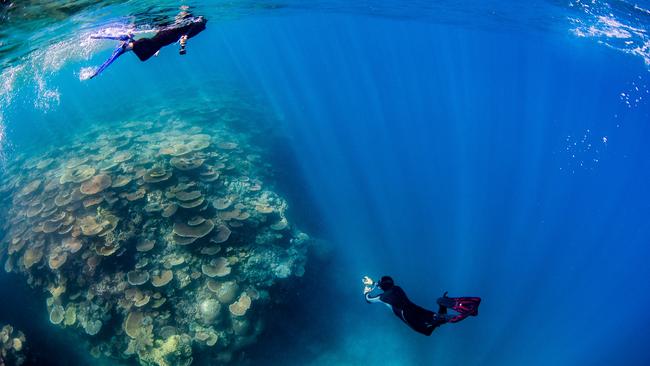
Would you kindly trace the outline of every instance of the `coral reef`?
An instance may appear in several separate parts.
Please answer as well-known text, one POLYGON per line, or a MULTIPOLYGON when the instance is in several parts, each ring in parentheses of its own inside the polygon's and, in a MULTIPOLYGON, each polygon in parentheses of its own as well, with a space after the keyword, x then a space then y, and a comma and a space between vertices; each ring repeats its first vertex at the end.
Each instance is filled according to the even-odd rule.
POLYGON ((269 168, 246 135, 229 130, 223 126, 193 124, 163 113, 156 121, 140 121, 98 126, 78 135, 68 144, 36 156, 17 155, 0 179, 0 205, 3 238, 0 244, 0 255, 5 271, 23 273, 31 286, 44 289, 51 326, 71 328, 85 335, 92 355, 119 358, 135 358, 143 365, 189 365, 199 352, 219 363, 236 362, 243 347, 253 343, 262 330, 267 304, 283 300, 274 296, 274 289, 289 277, 303 275, 309 237, 290 224, 286 217, 287 203, 269 187, 269 168))
POLYGON ((16 366, 23 365, 26 359, 25 355, 26 339, 24 334, 20 331, 15 329, 10 325, 5 325, 0 328, 0 366, 16 366))

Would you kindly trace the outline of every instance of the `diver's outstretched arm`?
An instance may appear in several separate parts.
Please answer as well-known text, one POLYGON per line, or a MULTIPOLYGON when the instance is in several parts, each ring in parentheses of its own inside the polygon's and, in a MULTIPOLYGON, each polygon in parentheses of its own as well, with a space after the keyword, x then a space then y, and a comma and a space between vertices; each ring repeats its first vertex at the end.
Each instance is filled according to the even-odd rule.
POLYGON ((90 78, 92 79, 98 75, 104 70, 120 56, 128 50, 129 50, 127 42, 124 42, 119 46, 115 49, 110 58, 108 59, 101 65, 99 67, 90 78))
POLYGON ((371 303, 381 302, 380 298, 381 294, 379 294, 375 296, 372 295, 372 292, 378 287, 377 283, 373 283, 371 287, 369 287, 365 290, 364 291, 364 295, 366 302, 371 303))
POLYGON ((374 303, 381 302, 380 297, 380 295, 373 296, 369 293, 368 292, 365 296, 365 298, 366 302, 370 303, 374 303))

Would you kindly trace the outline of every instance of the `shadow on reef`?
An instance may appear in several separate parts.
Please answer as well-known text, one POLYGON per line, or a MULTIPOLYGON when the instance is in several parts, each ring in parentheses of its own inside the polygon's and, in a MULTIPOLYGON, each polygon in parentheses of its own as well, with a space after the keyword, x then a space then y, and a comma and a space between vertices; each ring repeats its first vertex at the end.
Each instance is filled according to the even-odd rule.
MULTIPOLYGON (((0 273, 0 299, 11 299, 11 301, 2 301, 0 308, 0 324, 11 324, 14 328, 23 332, 26 340, 21 347, 24 358, 22 365, 36 365, 65 366, 77 364, 85 364, 104 365, 90 357, 86 349, 79 346, 78 337, 68 331, 49 324, 45 311, 43 294, 36 289, 30 288, 19 275, 0 273)), ((110 365, 126 365, 126 363, 116 363, 113 359, 110 365)), ((11 361, 6 365, 12 365, 11 361)))
POLYGON ((324 218, 319 210, 314 209, 317 199, 311 191, 309 186, 304 177, 302 168, 296 158, 296 153, 293 149, 291 140, 279 135, 268 135, 263 138, 255 139, 251 139, 255 144, 267 147, 268 153, 266 157, 268 161, 274 169, 276 173, 275 191, 289 202, 291 202, 292 212, 291 218, 301 227, 312 236, 324 238, 330 236, 324 223, 324 218))
POLYGON ((247 355, 251 365, 304 365, 309 364, 320 357, 322 353, 327 352, 341 333, 341 329, 337 314, 346 314, 349 301, 336 301, 342 298, 350 298, 343 289, 343 277, 339 271, 333 271, 332 268, 336 268, 338 255, 333 247, 328 247, 326 243, 319 242, 310 253, 308 260, 310 264, 306 269, 305 275, 291 284, 291 288, 282 289, 276 297, 283 299, 271 307, 270 311, 274 316, 268 318, 265 330, 260 336, 257 346, 250 349, 247 355))

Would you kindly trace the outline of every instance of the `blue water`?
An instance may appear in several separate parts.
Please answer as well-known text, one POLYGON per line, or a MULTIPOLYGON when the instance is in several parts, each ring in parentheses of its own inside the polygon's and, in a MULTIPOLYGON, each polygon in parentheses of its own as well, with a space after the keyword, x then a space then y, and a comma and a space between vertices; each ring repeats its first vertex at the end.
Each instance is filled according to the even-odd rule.
MULTIPOLYGON (((15 82, 11 101, 2 106, 5 154, 11 154, 34 144, 57 145, 70 130, 114 119, 128 120, 130 113, 201 102, 223 84, 258 95, 260 108, 273 122, 273 136, 261 142, 271 148, 270 162, 278 171, 278 188, 290 203, 289 217, 320 242, 329 259, 317 261, 298 294, 287 294, 299 312, 270 322, 269 334, 280 334, 251 348, 252 358, 266 364, 352 365, 361 364, 402 365, 648 365, 647 335, 650 322, 646 307, 650 299, 650 196, 649 104, 646 83, 650 75, 642 57, 573 32, 575 10, 546 4, 541 15, 532 8, 518 18, 505 2, 494 9, 497 15, 454 8, 438 17, 418 17, 418 8, 381 13, 297 7, 209 21, 207 30, 189 42, 188 54, 181 59, 172 48, 144 64, 127 54, 95 80, 79 81, 80 68, 100 64, 108 56, 110 43, 87 59, 73 59, 43 77, 58 98, 44 99, 37 82, 26 77, 15 82), (383 306, 366 304, 361 295, 361 276, 390 274, 415 303, 433 308, 440 294, 482 296, 480 316, 443 326, 428 338, 409 330, 383 306), (512 19, 547 19, 551 20, 528 25, 512 19)), ((241 128, 255 128, 256 121, 250 121, 241 128)))

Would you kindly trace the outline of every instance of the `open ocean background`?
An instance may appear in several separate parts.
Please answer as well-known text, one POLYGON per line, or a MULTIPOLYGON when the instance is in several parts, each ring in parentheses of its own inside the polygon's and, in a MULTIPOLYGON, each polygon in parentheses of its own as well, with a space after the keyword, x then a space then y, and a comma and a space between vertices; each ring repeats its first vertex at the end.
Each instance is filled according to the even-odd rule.
MULTIPOLYGON (((110 55, 114 42, 87 40, 91 32, 139 19, 141 25, 158 2, 107 2, 20 23, 3 18, 0 85, 0 147, 5 157, 41 146, 60 146, 69 134, 88 126, 195 103, 198 110, 221 88, 232 88, 254 96, 266 118, 247 121, 240 128, 255 129, 262 125, 271 132, 258 143, 269 150, 269 162, 278 172, 280 194, 288 198, 291 220, 322 243, 297 293, 286 294, 290 309, 278 309, 260 342, 248 351, 254 365, 649 365, 650 291, 650 131, 649 118, 650 6, 644 1, 439 1, 361 1, 218 2, 163 2, 172 16, 180 5, 192 5, 194 14, 208 17, 207 30, 188 42, 188 55, 179 57, 174 45, 162 50, 160 56, 144 63, 127 53, 96 79, 80 80, 83 68, 99 65, 110 55), (390 273, 415 303, 435 309, 435 299, 448 290, 451 296, 482 296, 480 315, 457 324, 444 325, 427 338, 411 331, 383 306, 365 304, 360 278, 367 274, 374 278, 390 273)), ((42 294, 28 289, 22 276, 0 273, 0 323, 11 323, 24 331, 37 360, 55 356, 51 364, 84 364, 92 361, 71 334, 49 323, 42 294)))

